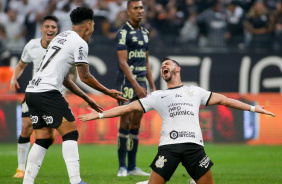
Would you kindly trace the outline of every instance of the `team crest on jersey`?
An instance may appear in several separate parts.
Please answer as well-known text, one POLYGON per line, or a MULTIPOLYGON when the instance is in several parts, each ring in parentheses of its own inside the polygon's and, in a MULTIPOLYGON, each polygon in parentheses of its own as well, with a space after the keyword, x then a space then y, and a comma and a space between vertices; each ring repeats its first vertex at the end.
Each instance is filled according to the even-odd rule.
POLYGON ((48 126, 48 124, 52 124, 53 122, 53 118, 54 117, 50 116, 43 115, 42 117, 46 123, 48 126))
POLYGON ((31 116, 31 120, 32 124, 36 124, 38 121, 38 116, 31 116))
POLYGON ((165 162, 167 162, 167 159, 164 158, 164 156, 159 156, 158 160, 155 162, 156 167, 159 168, 163 168, 165 162))
POLYGON ((25 113, 29 111, 28 107, 25 101, 22 105, 22 112, 25 113))
POLYGON ((133 36, 132 39, 133 42, 137 42, 138 40, 139 39, 135 36, 133 36))
POLYGON ((194 95, 194 91, 184 91, 187 93, 188 97, 193 97, 194 95))

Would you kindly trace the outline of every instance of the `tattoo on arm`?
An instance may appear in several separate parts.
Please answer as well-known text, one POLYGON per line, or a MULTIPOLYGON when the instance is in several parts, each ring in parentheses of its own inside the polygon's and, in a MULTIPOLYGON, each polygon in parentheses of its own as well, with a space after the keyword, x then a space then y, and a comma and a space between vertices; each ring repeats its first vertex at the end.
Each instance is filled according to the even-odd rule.
POLYGON ((84 79, 93 78, 93 77, 89 71, 89 65, 83 64, 77 66, 80 77, 84 79))

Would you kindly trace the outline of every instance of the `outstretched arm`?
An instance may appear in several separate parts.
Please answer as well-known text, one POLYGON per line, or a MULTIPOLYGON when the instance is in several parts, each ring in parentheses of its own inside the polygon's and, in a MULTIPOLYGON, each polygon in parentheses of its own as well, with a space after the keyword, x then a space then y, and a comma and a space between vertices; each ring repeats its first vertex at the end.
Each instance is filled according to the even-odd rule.
POLYGON ((20 88, 18 81, 17 81, 18 79, 22 74, 24 70, 27 66, 29 64, 25 63, 24 63, 20 60, 17 65, 13 74, 10 84, 10 90, 14 92, 15 92, 17 91, 15 90, 20 88))
POLYGON ((111 89, 111 90, 107 88, 98 82, 93 75, 92 76, 89 70, 89 65, 85 64, 79 64, 81 65, 77 65, 77 68, 79 76, 82 82, 83 82, 89 86, 107 95, 111 96, 111 97, 123 102, 127 101, 128 100, 124 98, 120 96, 118 96, 122 94, 123 93, 116 90, 111 89))
POLYGON ((102 112, 103 109, 104 108, 100 106, 92 99, 77 86, 68 75, 64 80, 63 85, 67 88, 73 93, 77 95, 83 99, 94 109, 98 112, 102 112))
POLYGON ((143 109, 139 101, 137 100, 127 105, 119 106, 103 112, 104 113, 99 113, 90 108, 88 108, 91 112, 88 114, 83 115, 79 115, 78 118, 82 121, 86 121, 98 119, 107 118, 117 117, 123 115, 127 114, 131 112, 138 111, 143 112, 143 109))
POLYGON ((212 93, 212 95, 208 103, 208 105, 222 105, 236 109, 243 110, 251 111, 263 114, 270 115, 274 117, 275 117, 275 114, 272 113, 263 109, 265 108, 262 106, 256 105, 258 106, 254 107, 250 105, 235 99, 228 98, 225 96, 221 94, 216 93, 212 93))

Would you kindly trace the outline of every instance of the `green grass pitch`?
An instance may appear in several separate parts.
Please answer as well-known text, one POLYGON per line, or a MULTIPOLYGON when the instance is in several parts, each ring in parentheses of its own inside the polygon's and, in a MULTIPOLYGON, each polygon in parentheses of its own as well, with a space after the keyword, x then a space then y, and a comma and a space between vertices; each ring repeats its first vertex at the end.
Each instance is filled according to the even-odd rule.
MULTIPOLYGON (((212 168, 213 177, 216 184, 282 184, 282 146, 253 146, 242 144, 222 145, 214 144, 206 144, 205 148, 206 152, 215 164, 212 168)), ((147 180, 149 177, 139 176, 116 177, 118 166, 116 145, 103 145, 87 144, 85 145, 79 145, 80 160, 81 166, 81 176, 83 180, 89 184, 134 184, 137 182, 147 180)), ((62 156, 61 145, 52 145, 49 149, 46 155, 36 180, 34 184, 68 184, 69 182, 66 167, 62 156)), ((0 144, 0 184, 21 184, 23 179, 13 179, 12 176, 15 172, 17 165, 16 144, 0 144)), ((140 145, 138 152, 137 165, 145 171, 150 172, 149 166, 154 157, 157 152, 157 146, 148 146, 140 145)), ((173 184, 187 184, 190 177, 186 172, 182 165, 180 165, 168 183, 173 184)))

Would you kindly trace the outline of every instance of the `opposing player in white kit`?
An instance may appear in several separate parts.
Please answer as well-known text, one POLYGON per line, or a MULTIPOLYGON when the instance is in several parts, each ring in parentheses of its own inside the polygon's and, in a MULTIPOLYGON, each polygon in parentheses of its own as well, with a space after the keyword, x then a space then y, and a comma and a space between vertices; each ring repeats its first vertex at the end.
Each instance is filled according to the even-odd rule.
POLYGON ((27 104, 30 110, 31 115, 31 119, 35 133, 36 139, 35 143, 31 149, 28 157, 25 176, 22 184, 33 184, 38 173, 46 152, 52 141, 52 132, 55 127, 63 139, 62 148, 63 155, 67 168, 70 181, 71 184, 86 184, 81 180, 80 173, 80 167, 77 141, 78 137, 78 133, 74 116, 68 104, 61 94, 62 84, 72 92, 85 100, 91 107, 102 113, 102 107, 98 105, 71 80, 68 75, 76 66, 80 79, 89 86, 118 100, 125 101, 126 99, 118 95, 123 94, 115 90, 109 90, 98 82, 90 73, 87 59, 88 53, 88 42, 94 30, 93 12, 90 8, 82 7, 78 7, 71 12, 70 16, 73 24, 72 29, 61 33, 53 39, 49 45, 45 56, 33 78, 27 87, 25 96, 27 104))
MULTIPOLYGON (((42 20, 42 24, 40 28, 42 34, 42 38, 33 39, 28 42, 24 48, 22 53, 21 58, 16 67, 11 80, 10 87, 11 91, 16 92, 16 89, 20 88, 19 84, 17 80, 22 74, 25 69, 28 65, 28 64, 33 63, 33 75, 38 69, 41 61, 46 52, 47 47, 51 41, 56 35, 58 31, 57 24, 58 20, 55 16, 47 15, 42 20)), ((29 110, 26 104, 25 99, 22 104, 22 123, 23 121, 22 127, 21 134, 18 140, 18 147, 17 151, 18 157, 18 167, 16 173, 13 177, 16 178, 24 178, 26 160, 30 146, 30 137, 33 130, 29 110)))
POLYGON ((264 110, 262 106, 252 106, 234 99, 227 98, 223 95, 204 90, 203 88, 192 86, 187 87, 182 85, 180 74, 181 69, 177 61, 168 58, 164 58, 161 68, 161 74, 163 78, 167 83, 168 90, 159 90, 151 93, 144 98, 133 102, 128 105, 113 108, 103 113, 99 113, 94 111, 88 114, 78 116, 81 121, 93 120, 94 119, 115 117, 135 111, 140 111, 147 112, 154 109, 158 112, 162 119, 162 123, 161 136, 157 155, 151 165, 152 170, 149 181, 141 182, 139 184, 163 184, 170 179, 180 162, 184 166, 191 177, 195 180, 197 184, 213 184, 213 177, 210 169, 213 164, 209 157, 205 154, 201 129, 199 123, 199 109, 200 105, 222 105, 242 110, 250 110, 254 112, 275 116, 273 113, 264 110))

